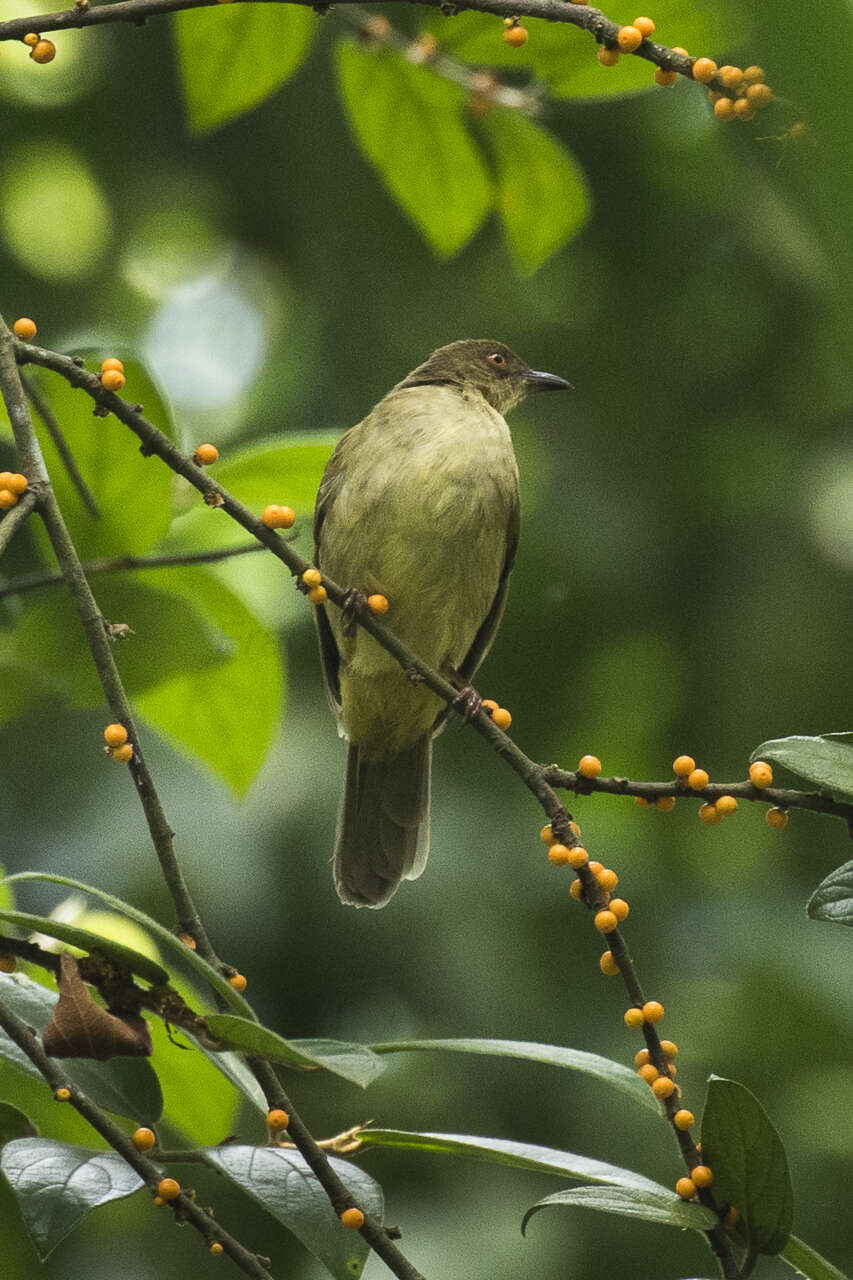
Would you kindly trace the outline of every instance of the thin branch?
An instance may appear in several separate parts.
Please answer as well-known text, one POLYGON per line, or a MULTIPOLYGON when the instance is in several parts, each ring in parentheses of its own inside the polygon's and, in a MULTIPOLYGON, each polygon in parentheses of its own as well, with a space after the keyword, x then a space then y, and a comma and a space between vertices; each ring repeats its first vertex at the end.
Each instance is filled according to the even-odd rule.
MULTIPOLYGON (((87 575, 173 567, 218 562, 265 549, 259 543, 210 550, 146 556, 125 556, 88 561, 82 564, 83 571, 87 575)), ((65 582, 62 573, 44 573, 23 576, 11 580, 0 587, 0 598, 10 595, 18 595, 40 588, 61 585, 65 582)), ((2 551, 2 532, 6 519, 0 525, 0 551, 2 551)))
MULTIPOLYGON (((15 506, 8 510, 0 522, 0 556, 5 551, 15 533, 37 506, 39 495, 37 490, 30 486, 15 506)), ((0 590, 0 595, 4 594, 0 590)))
POLYGON ((86 508, 95 519, 100 518, 100 509, 78 467, 70 448, 50 406, 42 395, 36 384, 21 377, 26 395, 50 435, 68 475, 86 508))

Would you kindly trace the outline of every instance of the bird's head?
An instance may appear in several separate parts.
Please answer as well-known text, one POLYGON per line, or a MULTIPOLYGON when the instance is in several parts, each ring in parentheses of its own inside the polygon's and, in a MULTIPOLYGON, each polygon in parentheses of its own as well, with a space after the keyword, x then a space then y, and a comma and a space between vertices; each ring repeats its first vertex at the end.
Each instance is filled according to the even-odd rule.
POLYGON ((571 388, 571 384, 559 376, 531 368, 504 343, 483 339, 468 339, 454 342, 438 349, 403 381, 402 387, 434 384, 459 386, 462 390, 476 390, 500 413, 507 413, 528 391, 571 388))

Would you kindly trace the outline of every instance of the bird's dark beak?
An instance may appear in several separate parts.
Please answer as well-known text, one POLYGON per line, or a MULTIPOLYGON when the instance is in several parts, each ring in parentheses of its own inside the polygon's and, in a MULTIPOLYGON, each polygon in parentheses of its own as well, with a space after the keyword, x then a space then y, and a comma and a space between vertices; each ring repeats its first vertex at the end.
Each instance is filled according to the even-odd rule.
POLYGON ((529 391, 545 390, 574 389, 573 384, 558 376, 544 371, 530 369, 523 375, 529 391))

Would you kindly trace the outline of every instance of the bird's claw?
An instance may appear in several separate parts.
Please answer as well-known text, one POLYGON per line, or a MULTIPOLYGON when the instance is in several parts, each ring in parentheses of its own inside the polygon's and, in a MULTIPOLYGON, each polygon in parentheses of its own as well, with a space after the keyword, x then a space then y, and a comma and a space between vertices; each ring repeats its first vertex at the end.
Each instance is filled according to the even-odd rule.
POLYGON ((460 712, 465 723, 470 723, 479 711, 482 705, 482 697, 472 685, 468 684, 462 688, 453 700, 454 707, 460 712))
POLYGON ((355 633, 358 615, 367 607, 367 598, 363 592, 355 588, 351 588, 346 594, 341 609, 341 626, 343 634, 348 637, 355 633))

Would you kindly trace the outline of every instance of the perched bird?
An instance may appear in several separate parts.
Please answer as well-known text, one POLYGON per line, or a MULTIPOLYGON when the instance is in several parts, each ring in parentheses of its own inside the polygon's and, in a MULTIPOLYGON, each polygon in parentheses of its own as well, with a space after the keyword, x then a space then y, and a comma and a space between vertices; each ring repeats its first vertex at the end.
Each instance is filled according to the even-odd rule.
MULTIPOLYGON (((314 535, 317 567, 342 586, 388 598, 387 621, 403 643, 462 690, 466 689, 489 649, 503 612, 519 531, 518 472, 509 430, 503 416, 529 391, 570 387, 561 377, 530 368, 504 344, 489 340, 463 340, 440 348, 396 385, 366 418, 343 436, 327 464, 315 504, 314 535)), ((397 662, 363 628, 353 627, 341 610, 315 610, 327 691, 342 734, 349 739, 346 783, 334 854, 335 883, 342 902, 358 906, 383 907, 403 880, 420 876, 428 854, 431 744, 450 711, 423 683, 411 682, 397 662)))

